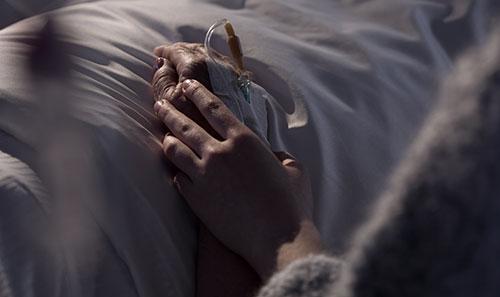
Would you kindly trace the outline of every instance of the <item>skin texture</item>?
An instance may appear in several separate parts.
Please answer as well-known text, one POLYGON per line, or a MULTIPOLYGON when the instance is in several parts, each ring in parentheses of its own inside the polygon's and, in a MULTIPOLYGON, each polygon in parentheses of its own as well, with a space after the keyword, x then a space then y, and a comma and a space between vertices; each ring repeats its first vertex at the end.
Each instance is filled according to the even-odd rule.
POLYGON ((166 157, 180 170, 174 178, 174 184, 200 219, 219 240, 240 255, 244 257, 263 278, 268 276, 276 267, 277 250, 285 243, 293 241, 300 229, 302 222, 309 220, 307 203, 311 198, 307 182, 300 165, 286 154, 274 154, 255 134, 239 121, 225 105, 199 82, 187 79, 182 85, 183 95, 194 103, 212 127, 223 140, 218 140, 189 118, 179 111, 167 100, 162 100, 155 103, 155 110, 172 133, 166 136, 163 144, 166 157))
MULTIPOLYGON (((292 261, 309 254, 321 252, 321 243, 315 227, 311 222, 312 204, 309 180, 300 164, 289 154, 272 152, 264 142, 236 118, 228 108, 199 81, 191 79, 182 81, 189 76, 182 73, 183 69, 204 68, 195 62, 198 58, 186 57, 190 54, 198 57, 204 53, 199 48, 185 49, 175 49, 176 45, 156 49, 156 54, 165 57, 167 62, 161 69, 168 66, 177 70, 178 80, 167 87, 154 87, 162 81, 157 71, 152 83, 156 93, 166 94, 154 105, 155 111, 171 132, 166 135, 163 143, 165 155, 179 170, 174 179, 174 183, 181 194, 209 231, 225 246, 245 259, 259 275, 261 279, 265 279, 276 269, 282 268, 292 261)), ((175 80, 172 70, 171 78, 175 80)))
MULTIPOLYGON (((200 224, 198 239, 196 293, 198 297, 253 296, 262 283, 260 277, 250 265, 240 256, 225 246, 208 230, 204 224, 200 224)), ((152 82, 153 92, 155 101, 163 99, 169 100, 173 105, 215 137, 219 137, 211 127, 192 102, 181 96, 180 81, 189 78, 199 79, 209 90, 211 87, 206 62, 207 55, 205 49, 199 44, 177 43, 169 46, 160 46, 155 49, 155 53, 158 57, 156 61, 155 70, 152 82)), ((217 55, 219 63, 223 63, 230 69, 234 70, 233 65, 221 55, 217 55)))

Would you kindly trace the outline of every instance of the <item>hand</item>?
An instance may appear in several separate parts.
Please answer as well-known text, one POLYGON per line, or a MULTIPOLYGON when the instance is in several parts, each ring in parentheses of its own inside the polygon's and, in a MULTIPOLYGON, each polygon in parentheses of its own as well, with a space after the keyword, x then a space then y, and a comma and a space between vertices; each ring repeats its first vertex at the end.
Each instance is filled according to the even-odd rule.
MULTIPOLYGON (((209 77, 208 67, 206 62, 209 58, 207 51, 201 44, 179 42, 171 45, 166 45, 155 48, 154 53, 158 56, 152 81, 154 101, 166 99, 180 111, 192 119, 215 137, 218 137, 217 133, 213 130, 200 113, 193 103, 186 99, 181 92, 181 82, 187 79, 195 79, 204 85, 207 89, 212 90, 212 88, 209 77)), ((224 66, 236 75, 236 68, 229 58, 222 55, 214 50, 213 56, 219 64, 224 66)))
MULTIPOLYGON (((177 109, 207 128, 206 121, 192 103, 184 98, 181 93, 181 87, 180 83, 186 79, 195 79, 201 83, 210 90, 213 90, 210 81, 207 63, 209 57, 206 49, 200 44, 179 42, 171 45, 159 46, 154 51, 156 56, 158 56, 156 63, 156 70, 154 74, 152 82, 154 99, 157 101, 163 99, 169 100, 177 109)), ((229 58, 222 55, 214 51, 213 54, 219 65, 223 65, 236 75, 236 68, 229 58)))
MULTIPOLYGON (((196 291, 197 297, 208 296, 216 296, 220 297, 231 296, 252 296, 261 285, 260 278, 252 267, 240 256, 236 254, 225 246, 209 232, 205 226, 201 224, 198 236, 196 291)), ((206 61, 209 58, 205 49, 199 44, 177 43, 171 45, 157 47, 154 52, 158 57, 152 84, 156 100, 167 99, 177 108, 206 130, 214 137, 218 137, 217 133, 213 130, 191 101, 187 100, 181 95, 179 82, 187 78, 199 79, 210 90, 211 86, 206 61)), ((236 74, 234 66, 222 55, 215 53, 215 57, 220 65, 224 65, 236 74)))
POLYGON ((321 251, 321 245, 318 234, 311 221, 311 206, 312 202, 309 182, 300 164, 292 157, 284 153, 274 154, 255 134, 239 121, 223 103, 200 83, 194 80, 185 80, 180 90, 183 96, 193 103, 219 137, 214 137, 191 119, 178 110, 167 100, 157 101, 154 109, 172 133, 164 138, 164 150, 167 158, 181 170, 174 178, 174 184, 196 214, 219 240, 247 260, 263 278, 267 277, 273 270, 304 254, 321 251))

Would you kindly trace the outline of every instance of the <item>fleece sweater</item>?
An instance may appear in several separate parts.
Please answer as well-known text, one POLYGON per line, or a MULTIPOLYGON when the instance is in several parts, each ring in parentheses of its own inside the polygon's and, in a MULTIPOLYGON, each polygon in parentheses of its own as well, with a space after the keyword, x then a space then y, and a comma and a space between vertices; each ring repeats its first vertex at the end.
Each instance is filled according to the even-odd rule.
POLYGON ((349 254, 343 264, 336 259, 325 256, 315 256, 300 260, 275 275, 261 291, 258 297, 369 297, 373 296, 394 297, 435 297, 440 296, 469 297, 473 296, 492 297, 500 294, 500 191, 500 30, 496 30, 490 42, 480 49, 471 50, 458 63, 454 71, 443 83, 439 101, 403 162, 396 171, 373 214, 359 233, 349 254))

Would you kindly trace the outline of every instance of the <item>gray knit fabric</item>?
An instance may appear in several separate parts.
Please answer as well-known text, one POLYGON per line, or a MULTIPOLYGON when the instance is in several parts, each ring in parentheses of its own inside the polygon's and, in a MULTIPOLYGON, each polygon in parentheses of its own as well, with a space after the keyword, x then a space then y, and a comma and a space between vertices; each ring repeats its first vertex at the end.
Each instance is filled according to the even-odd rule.
POLYGON ((325 296, 325 292, 331 289, 338 277, 341 265, 339 261, 329 257, 320 255, 322 256, 312 256, 296 261, 290 265, 281 272, 272 277, 267 286, 263 288, 258 297, 273 297, 277 296, 284 297, 318 297, 325 296))
POLYGON ((496 31, 491 42, 481 49, 467 54, 443 85, 440 101, 405 160, 397 171, 373 216, 359 234, 338 281, 334 285, 338 272, 337 261, 321 257, 302 260, 274 277, 259 296, 264 297, 303 296, 366 297, 372 296, 395 297, 427 297, 442 296, 467 297, 476 296, 487 297, 500 296, 500 191, 500 30, 496 31))

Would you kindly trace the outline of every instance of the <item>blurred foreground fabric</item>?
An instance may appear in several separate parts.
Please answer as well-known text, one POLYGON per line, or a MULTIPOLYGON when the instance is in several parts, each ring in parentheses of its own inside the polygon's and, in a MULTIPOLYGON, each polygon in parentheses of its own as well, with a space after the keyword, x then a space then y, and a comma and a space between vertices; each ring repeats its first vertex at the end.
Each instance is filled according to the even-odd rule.
MULTIPOLYGON (((196 220, 168 182, 169 170, 160 152, 159 140, 163 132, 153 113, 149 83, 154 59, 152 51, 156 45, 177 41, 201 42, 208 27, 219 18, 229 18, 241 37, 249 68, 255 75, 255 80, 277 99, 271 105, 278 113, 268 120, 280 129, 273 137, 305 164, 312 178, 316 209, 315 220, 330 250, 341 253, 347 250, 356 229, 365 218, 392 169, 400 159, 432 105, 438 83, 453 67, 456 57, 468 47, 483 43, 499 9, 499 2, 494 0, 450 1, 368 0, 364 1, 298 0, 206 1, 112 0, 70 5, 50 12, 62 34, 62 43, 73 62, 68 85, 52 84, 50 79, 35 80, 27 67, 36 34, 46 23, 46 15, 36 15, 0 29, 0 143, 2 175, 0 209, 7 214, 0 217, 0 230, 17 230, 0 234, 0 284, 7 296, 194 296, 196 220), (43 232, 30 233, 28 226, 38 226, 43 232), (23 168, 21 174, 10 168, 23 168)), ((224 52, 223 40, 219 36, 214 46, 224 52)))

